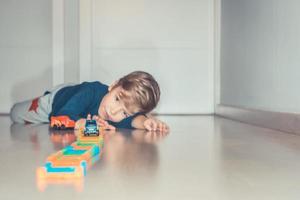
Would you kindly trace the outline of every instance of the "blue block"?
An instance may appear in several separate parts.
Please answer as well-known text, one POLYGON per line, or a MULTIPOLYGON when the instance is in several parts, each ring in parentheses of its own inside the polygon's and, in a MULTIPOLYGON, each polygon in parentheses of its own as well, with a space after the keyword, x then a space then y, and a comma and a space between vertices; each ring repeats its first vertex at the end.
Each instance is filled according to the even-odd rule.
POLYGON ((58 173, 62 172, 67 173, 74 173, 75 171, 75 167, 69 166, 71 167, 52 167, 51 163, 46 163, 45 166, 47 172, 50 173, 58 173))

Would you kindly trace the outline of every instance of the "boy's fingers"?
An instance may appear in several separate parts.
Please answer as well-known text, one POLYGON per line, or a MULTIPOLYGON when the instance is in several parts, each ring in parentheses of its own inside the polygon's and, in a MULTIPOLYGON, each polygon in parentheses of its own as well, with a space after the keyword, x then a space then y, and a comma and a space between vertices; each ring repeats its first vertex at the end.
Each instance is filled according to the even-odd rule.
POLYGON ((152 130, 156 131, 157 127, 157 123, 153 121, 152 122, 151 124, 152 130))
POLYGON ((164 128, 165 130, 169 130, 169 129, 168 125, 164 124, 164 128))
POLYGON ((87 117, 88 120, 91 120, 91 114, 88 114, 87 117))
POLYGON ((159 130, 162 131, 164 126, 161 122, 159 125, 159 130))
POLYGON ((99 125, 102 126, 107 126, 107 124, 103 122, 99 122, 99 125))
POLYGON ((104 124, 104 119, 103 121, 100 117, 96 116, 95 119, 99 124, 104 124))
POLYGON ((108 124, 109 123, 104 120, 99 120, 99 123, 103 125, 103 126, 107 126, 108 124))
POLYGON ((104 124, 99 125, 105 129, 110 130, 115 130, 117 129, 113 126, 107 123, 105 124, 104 124))
POLYGON ((110 125, 108 125, 108 129, 112 130, 116 130, 116 128, 114 126, 110 125))
POLYGON ((147 123, 143 126, 145 126, 146 130, 151 131, 151 125, 147 123))
POLYGON ((165 128, 164 126, 163 131, 168 132, 168 128, 166 126, 165 128))
POLYGON ((108 122, 98 117, 97 121, 100 125, 101 126, 105 128, 106 129, 115 130, 116 128, 108 123, 108 122))
POLYGON ((97 120, 102 123, 106 122, 106 121, 98 117, 98 119, 97 120))

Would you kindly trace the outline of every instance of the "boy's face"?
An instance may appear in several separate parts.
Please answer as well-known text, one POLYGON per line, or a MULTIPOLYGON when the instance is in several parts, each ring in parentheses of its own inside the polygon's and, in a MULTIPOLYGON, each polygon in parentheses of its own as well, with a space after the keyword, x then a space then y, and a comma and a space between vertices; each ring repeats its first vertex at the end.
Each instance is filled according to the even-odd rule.
MULTIPOLYGON (((126 107, 124 102, 121 97, 122 97, 122 93, 124 94, 125 92, 126 96, 130 96, 130 94, 124 90, 119 86, 120 87, 116 87, 113 89, 110 88, 108 93, 104 96, 100 104, 98 111, 99 116, 103 119, 115 122, 118 122, 136 113, 132 110, 136 110, 133 108, 129 109, 126 107)), ((130 106, 133 107, 135 106, 130 106)))

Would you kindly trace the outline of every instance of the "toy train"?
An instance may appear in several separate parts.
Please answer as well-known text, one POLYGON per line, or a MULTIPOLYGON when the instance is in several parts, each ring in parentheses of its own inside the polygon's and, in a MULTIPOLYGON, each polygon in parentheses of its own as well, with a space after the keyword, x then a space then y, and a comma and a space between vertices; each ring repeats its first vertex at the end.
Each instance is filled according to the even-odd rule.
POLYGON ((96 122, 93 120, 87 120, 87 122, 84 130, 81 131, 77 138, 77 141, 68 146, 61 150, 49 156, 46 160, 44 166, 37 168, 36 173, 38 181, 38 186, 40 190, 44 190, 45 186, 46 180, 51 180, 53 183, 53 180, 74 179, 82 179, 86 174, 88 169, 94 164, 96 160, 99 160, 102 148, 104 144, 103 139, 103 135, 100 134, 96 122))

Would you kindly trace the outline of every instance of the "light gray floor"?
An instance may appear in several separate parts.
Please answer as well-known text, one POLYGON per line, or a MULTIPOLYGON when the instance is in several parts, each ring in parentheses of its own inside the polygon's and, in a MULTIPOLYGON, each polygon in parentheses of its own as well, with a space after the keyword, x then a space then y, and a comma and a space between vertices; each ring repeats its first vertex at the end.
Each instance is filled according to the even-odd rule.
POLYGON ((300 136, 270 130, 211 116, 162 116, 161 119, 169 123, 172 131, 165 138, 161 135, 153 135, 140 131, 129 133, 125 131, 106 134, 105 151, 100 160, 89 170, 84 182, 82 192, 73 184, 49 184, 43 193, 38 188, 35 172, 37 167, 42 165, 48 155, 60 149, 75 139, 71 134, 65 134, 61 137, 50 131, 47 125, 12 125, 8 117, 2 116, 0 120, 1 135, 0 156, 0 189, 1 199, 71 199, 160 199, 201 199, 208 200, 212 199, 245 200, 252 199, 275 200, 279 199, 286 200, 300 199, 300 136))

